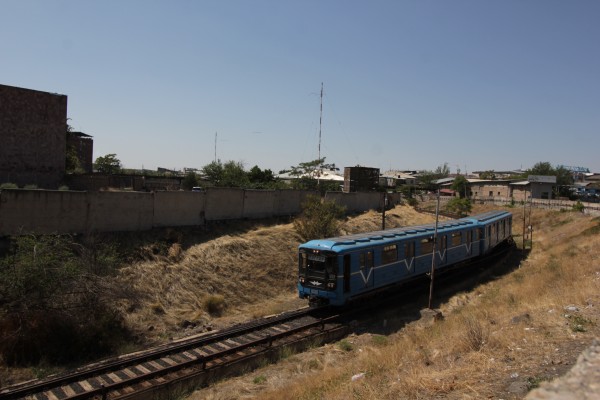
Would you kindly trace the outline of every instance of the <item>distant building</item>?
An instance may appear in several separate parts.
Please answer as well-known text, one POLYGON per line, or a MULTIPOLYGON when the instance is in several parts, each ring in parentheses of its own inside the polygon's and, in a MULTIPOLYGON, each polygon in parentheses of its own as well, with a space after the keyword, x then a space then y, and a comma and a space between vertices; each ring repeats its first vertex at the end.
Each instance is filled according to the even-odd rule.
POLYGON ((93 173, 93 141, 92 136, 85 134, 81 132, 68 132, 67 137, 67 146, 72 147, 75 151, 81 167, 86 173, 93 173))
POLYGON ((379 184, 379 168, 374 168, 362 167, 356 166, 358 167, 344 167, 344 192, 348 193, 351 192, 357 192, 376 191, 379 184))
POLYGON ((380 183, 382 182, 382 177, 385 181, 385 185, 389 187, 390 186, 407 185, 413 185, 417 184, 417 178, 411 173, 404 171, 393 170, 389 170, 381 174, 380 183), (391 178, 394 181, 390 181, 391 178))
POLYGON ((22 88, 0 85, 0 183, 14 183, 20 186, 31 184, 43 188, 57 188, 62 180, 65 170, 67 119, 67 96, 22 88))
POLYGON ((546 199, 551 199, 553 195, 553 190, 556 185, 556 176, 547 177, 537 176, 530 176, 528 180, 515 181, 513 180, 490 180, 468 179, 469 189, 469 194, 472 199, 495 198, 511 198, 517 201, 524 201, 529 198, 546 199))

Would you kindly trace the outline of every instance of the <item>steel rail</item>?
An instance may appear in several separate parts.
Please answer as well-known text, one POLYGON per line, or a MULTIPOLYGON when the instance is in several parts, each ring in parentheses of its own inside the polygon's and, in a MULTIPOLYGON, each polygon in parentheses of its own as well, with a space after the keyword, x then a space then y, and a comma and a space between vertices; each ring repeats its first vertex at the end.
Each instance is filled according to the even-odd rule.
POLYGON ((121 358, 102 361, 74 372, 43 380, 2 389, 0 393, 0 399, 18 399, 36 393, 42 392, 101 375, 120 370, 172 354, 183 352, 192 348, 209 345, 233 337, 254 331, 264 329, 314 313, 318 313, 324 308, 314 309, 306 308, 279 315, 265 320, 258 320, 211 334, 161 346, 140 352, 130 356, 126 355, 121 358))

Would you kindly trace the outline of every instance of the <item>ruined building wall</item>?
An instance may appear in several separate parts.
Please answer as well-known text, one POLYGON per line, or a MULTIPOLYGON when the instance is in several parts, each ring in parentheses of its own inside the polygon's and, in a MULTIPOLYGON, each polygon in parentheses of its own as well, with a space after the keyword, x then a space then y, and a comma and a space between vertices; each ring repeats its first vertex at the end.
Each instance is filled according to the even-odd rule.
POLYGON ((3 85, 0 85, 0 184, 7 182, 23 185, 34 184, 41 188, 57 188, 64 174, 65 168, 67 106, 67 96, 3 85))

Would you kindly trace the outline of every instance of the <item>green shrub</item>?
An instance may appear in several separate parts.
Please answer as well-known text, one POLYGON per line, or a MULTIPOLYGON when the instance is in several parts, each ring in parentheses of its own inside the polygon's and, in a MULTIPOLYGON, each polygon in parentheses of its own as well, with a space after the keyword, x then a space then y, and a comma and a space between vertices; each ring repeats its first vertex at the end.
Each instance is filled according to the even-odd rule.
POLYGON ((217 316, 221 315, 225 308, 225 301, 223 295, 210 295, 205 298, 204 303, 204 308, 210 315, 217 316))
POLYGON ((578 200, 576 204, 573 205, 573 211, 579 212, 583 212, 585 207, 584 206, 582 202, 578 200))
POLYGON ((341 350, 348 352, 353 350, 353 346, 350 342, 345 339, 342 339, 338 344, 341 350))
POLYGON ((121 322, 120 316, 112 307, 127 291, 109 284, 99 276, 93 273, 93 269, 82 255, 85 246, 75 242, 71 236, 49 235, 43 236, 25 235, 13 239, 8 254, 0 259, 0 357, 9 365, 22 365, 41 362, 61 363, 93 358, 104 355, 119 347, 128 335, 121 322))
POLYGON ((339 227, 339 220, 344 216, 345 208, 332 201, 321 201, 320 196, 308 195, 302 205, 302 213, 298 218, 294 220, 294 228, 303 240, 307 241, 315 239, 320 239, 337 235, 339 227))
POLYGON ((470 200, 466 198, 454 198, 449 200, 446 206, 446 210, 452 213, 457 214, 461 216, 465 216, 471 212, 472 206, 470 200))
POLYGON ((13 183, 7 183, 9 182, 0 184, 0 190, 5 189, 18 189, 18 187, 17 185, 13 183))

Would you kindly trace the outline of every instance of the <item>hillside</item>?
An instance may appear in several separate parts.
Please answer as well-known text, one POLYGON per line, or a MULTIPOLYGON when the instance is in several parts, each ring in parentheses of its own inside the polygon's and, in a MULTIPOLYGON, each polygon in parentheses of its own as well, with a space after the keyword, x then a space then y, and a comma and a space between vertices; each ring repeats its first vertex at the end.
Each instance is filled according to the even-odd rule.
MULTIPOLYGON (((575 362, 580 352, 600 334, 598 324, 600 297, 600 267, 597 249, 600 244, 600 220, 574 213, 533 210, 534 245, 529 257, 521 262, 518 268, 478 286, 472 291, 455 294, 439 307, 446 319, 433 325, 419 321, 400 324, 398 329, 390 329, 382 336, 380 327, 351 337, 339 343, 316 348, 301 354, 289 356, 278 363, 199 391, 191 395, 190 399, 226 399, 249 398, 274 399, 288 398, 309 399, 387 399, 405 398, 412 399, 438 398, 451 399, 521 399, 531 389, 566 372, 575 362)), ((515 210, 514 232, 521 232, 520 210, 515 210)), ((375 223, 375 214, 372 221, 359 220, 352 223, 354 227, 375 223)))
MULTIPOLYGON (((121 305, 129 326, 148 341, 153 342, 217 328, 254 317, 271 314, 306 305, 305 301, 299 300, 296 291, 297 267, 297 247, 300 242, 291 223, 269 226, 219 227, 223 234, 204 241, 192 243, 180 234, 168 250, 166 256, 150 256, 148 260, 137 262, 122 269, 119 278, 144 295, 140 298, 130 299, 121 305), (222 311, 209 312, 207 304, 216 297, 222 297, 222 311)), ((386 214, 386 224, 387 228, 425 223, 435 220, 431 215, 419 214, 409 207, 397 207, 386 214)), ((346 234, 381 229, 381 214, 371 211, 360 215, 347 218, 341 225, 341 233, 346 234)))
MULTIPOLYGON (((340 342, 319 347, 297 355, 285 354, 279 363, 195 392, 191 399, 284 398, 316 399, 479 398, 519 399, 541 382, 564 374, 576 360, 580 352, 599 336, 600 268, 597 249, 600 244, 600 220, 577 213, 533 210, 531 222, 534 228, 533 250, 523 259, 512 257, 510 267, 492 272, 491 278, 473 288, 445 295, 438 306, 445 318, 434 324, 413 317, 426 303, 399 305, 397 311, 340 342)), ((135 296, 125 296, 116 304, 138 343, 146 346, 176 338, 202 333, 250 319, 304 306, 306 302, 297 298, 296 287, 298 238, 291 223, 271 221, 258 224, 250 222, 213 225, 207 230, 168 230, 151 235, 141 234, 122 238, 132 250, 130 261, 113 279, 131 289, 135 296)), ((409 207, 399 206, 386 213, 386 228, 433 222, 433 215, 418 213, 409 207)), ((374 211, 346 218, 341 227, 343 234, 381 229, 381 214, 374 211)), ((24 379, 49 372, 42 366, 33 370, 2 370, 4 382, 24 379)), ((522 209, 514 208, 513 234, 522 232, 522 209)), ((485 211, 491 207, 475 206, 474 213, 485 211)))

